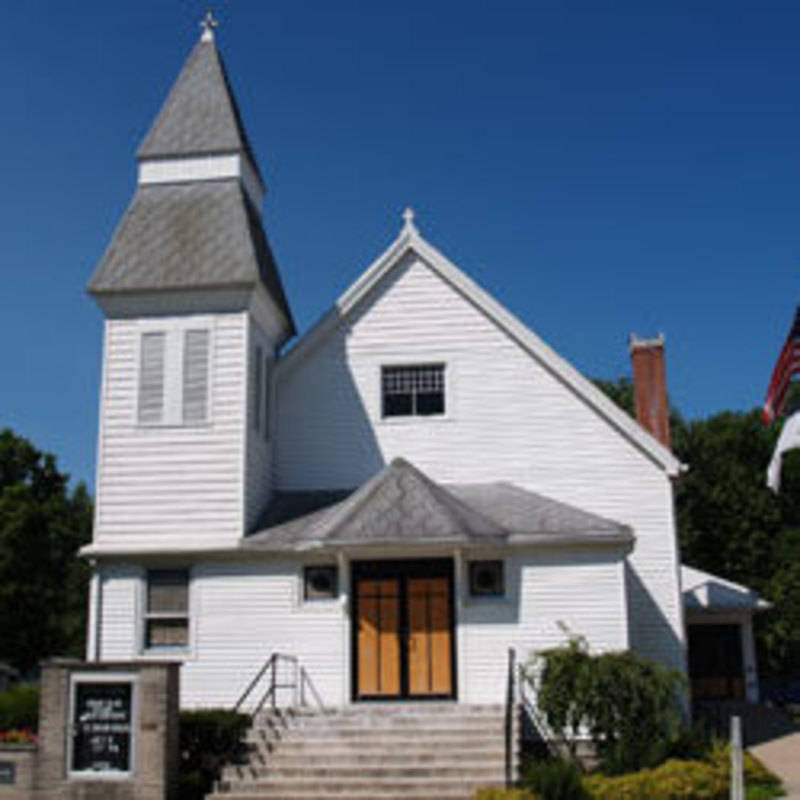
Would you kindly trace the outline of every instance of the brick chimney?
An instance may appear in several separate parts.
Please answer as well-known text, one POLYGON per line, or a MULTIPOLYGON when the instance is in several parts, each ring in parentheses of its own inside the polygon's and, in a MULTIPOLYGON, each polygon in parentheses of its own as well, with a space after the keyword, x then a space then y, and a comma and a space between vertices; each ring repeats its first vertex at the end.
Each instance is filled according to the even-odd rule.
POLYGON ((655 338, 640 338, 631 333, 630 340, 630 352, 632 363, 636 418, 640 424, 667 448, 671 447, 668 403, 666 383, 664 349, 665 339, 662 333, 655 338))

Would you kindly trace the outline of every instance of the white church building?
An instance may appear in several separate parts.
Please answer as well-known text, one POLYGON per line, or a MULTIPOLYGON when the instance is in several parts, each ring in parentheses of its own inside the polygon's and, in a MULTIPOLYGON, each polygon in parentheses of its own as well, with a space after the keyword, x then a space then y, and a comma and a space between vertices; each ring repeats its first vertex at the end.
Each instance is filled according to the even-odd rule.
MULTIPOLYGON (((210 28, 194 48, 139 150, 137 189, 88 286, 105 317, 93 542, 82 551, 92 564, 88 660, 181 660, 181 702, 184 707, 231 706, 271 653, 291 654, 301 663, 326 705, 337 708, 366 700, 450 699, 467 704, 503 703, 510 647, 521 656, 565 642, 566 631, 583 636, 595 651, 628 649, 685 672, 687 634, 672 489, 683 469, 657 428, 667 418, 661 342, 633 342, 645 427, 629 416, 422 236, 410 211, 405 214, 398 235, 314 327, 299 337, 260 216, 265 187, 210 28)), ((758 601, 741 588, 735 607, 712 608, 699 587, 715 578, 694 572, 690 611, 699 626, 720 619, 740 632, 742 693, 757 693, 749 618, 758 601)))

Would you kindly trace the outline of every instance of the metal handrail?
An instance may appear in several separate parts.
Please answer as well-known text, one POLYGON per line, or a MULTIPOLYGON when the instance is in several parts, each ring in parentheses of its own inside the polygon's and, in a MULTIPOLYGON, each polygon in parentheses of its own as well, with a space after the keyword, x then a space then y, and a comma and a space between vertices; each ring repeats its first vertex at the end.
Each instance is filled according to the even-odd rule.
POLYGON ((293 689, 293 705, 305 706, 305 688, 308 687, 320 709, 324 710, 323 703, 306 670, 299 662, 297 656, 277 652, 273 652, 264 662, 237 701, 234 707, 234 712, 239 712, 243 707, 246 701, 261 683, 265 676, 269 673, 269 684, 254 709, 249 715, 251 718, 256 716, 269 701, 273 710, 277 708, 277 693, 279 689, 293 689), (279 665, 282 661, 291 664, 293 679, 289 682, 279 683, 279 665))
POLYGON ((517 668, 518 672, 519 690, 520 701, 528 718, 536 729, 541 739, 553 757, 563 757, 569 750, 566 739, 562 732, 556 732, 549 724, 534 698, 530 696, 529 688, 533 690, 537 696, 539 687, 537 677, 521 662, 517 668))
POLYGON ((301 706, 305 706, 305 687, 307 686, 313 696, 316 703, 319 709, 324 712, 325 708, 320 695, 318 692, 304 666, 300 666, 300 702, 301 706))
POLYGON ((517 672, 516 665, 516 652, 513 647, 508 649, 508 667, 505 710, 505 783, 507 790, 512 787, 514 780, 514 715, 516 707, 515 701, 517 672))

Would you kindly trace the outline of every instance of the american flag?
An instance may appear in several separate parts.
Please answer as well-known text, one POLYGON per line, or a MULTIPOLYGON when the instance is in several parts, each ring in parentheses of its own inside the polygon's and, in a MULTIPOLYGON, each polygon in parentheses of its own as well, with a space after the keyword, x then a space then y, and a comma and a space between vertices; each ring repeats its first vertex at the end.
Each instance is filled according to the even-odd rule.
POLYGON ((800 371, 800 307, 797 308, 792 326, 788 334, 772 374, 762 414, 765 424, 771 423, 782 413, 790 381, 792 377, 800 371))

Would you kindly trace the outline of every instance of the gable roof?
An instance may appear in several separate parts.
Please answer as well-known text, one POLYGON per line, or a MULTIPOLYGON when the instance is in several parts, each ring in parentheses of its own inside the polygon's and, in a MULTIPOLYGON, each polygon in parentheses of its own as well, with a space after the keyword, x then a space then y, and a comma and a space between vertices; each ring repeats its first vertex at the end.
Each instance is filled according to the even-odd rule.
POLYGON ((134 291, 193 289, 254 286, 261 281, 285 317, 289 328, 294 332, 293 320, 274 259, 259 215, 238 181, 232 180, 139 186, 89 283, 89 291, 94 294, 134 291))
POLYGON ((455 544, 478 546, 540 544, 610 544, 631 545, 633 537, 629 527, 508 484, 438 485, 404 459, 396 459, 353 492, 292 492, 277 495, 257 532, 241 541, 242 548, 264 550, 302 550, 350 545, 393 544, 455 544))
POLYGON ((389 275, 409 253, 414 253, 448 284, 503 331, 558 380, 572 391, 630 442, 673 478, 686 469, 669 449, 662 444, 523 323, 422 237, 408 217, 401 233, 389 247, 339 298, 331 309, 284 356, 279 363, 279 370, 289 369, 296 360, 311 352, 336 331, 342 320, 352 313, 389 275))
POLYGON ((202 39, 195 45, 137 153, 138 159, 238 152, 245 153, 260 176, 258 165, 246 134, 238 107, 221 57, 212 39, 202 39))
POLYGON ((762 598, 753 590, 748 587, 689 566, 681 565, 681 583, 684 605, 687 610, 705 611, 717 613, 736 610, 761 611, 768 610, 773 605, 762 598))

